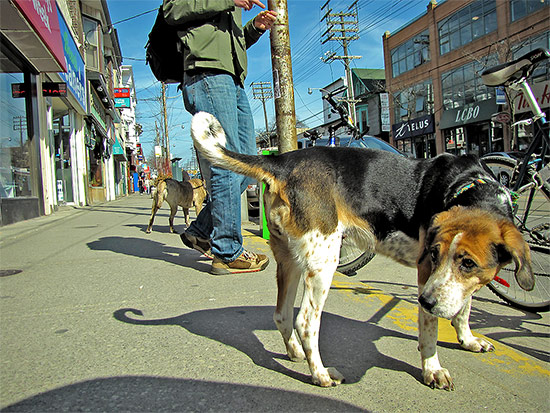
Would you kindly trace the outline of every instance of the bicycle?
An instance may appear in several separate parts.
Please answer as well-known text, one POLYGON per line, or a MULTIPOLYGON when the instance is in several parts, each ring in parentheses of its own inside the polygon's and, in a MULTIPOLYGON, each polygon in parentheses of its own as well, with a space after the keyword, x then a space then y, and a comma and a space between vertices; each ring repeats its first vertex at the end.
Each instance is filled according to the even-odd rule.
MULTIPOLYGON (((346 146, 351 146, 355 142, 360 142, 368 131, 368 129, 362 132, 354 124, 348 113, 347 107, 341 102, 337 102, 333 97, 348 88, 344 86, 333 91, 326 93, 323 97, 334 109, 339 114, 339 121, 329 126, 329 135, 328 146, 339 146, 340 143, 336 136, 336 131, 342 127, 346 127, 351 135, 351 139, 346 142, 346 146)), ((359 248, 346 233, 344 233, 341 245, 339 263, 336 270, 348 276, 354 275, 356 271, 368 264, 376 255, 372 252, 359 248)), ((304 133, 304 136, 311 140, 312 146, 316 146, 319 140, 323 140, 317 131, 308 132, 304 133)))
POLYGON ((521 124, 533 124, 534 135, 523 158, 517 159, 500 156, 489 156, 482 159, 498 181, 510 190, 514 208, 514 220, 531 249, 532 266, 535 278, 535 289, 529 292, 522 290, 516 282, 512 265, 503 268, 488 286, 495 294, 513 306, 530 311, 550 311, 550 149, 547 117, 540 108, 527 81, 537 64, 550 58, 550 51, 543 49, 536 49, 510 62, 491 67, 482 72, 481 78, 485 85, 492 87, 502 86, 523 92, 523 96, 529 104, 532 114, 530 118, 513 123, 511 127, 521 124))

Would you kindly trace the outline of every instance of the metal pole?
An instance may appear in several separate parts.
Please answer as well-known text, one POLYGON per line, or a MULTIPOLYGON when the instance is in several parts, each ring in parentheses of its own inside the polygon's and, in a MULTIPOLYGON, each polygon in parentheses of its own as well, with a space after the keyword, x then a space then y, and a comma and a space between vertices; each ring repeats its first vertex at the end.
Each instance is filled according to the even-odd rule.
MULTIPOLYGON (((164 128, 164 132, 165 140, 164 138, 166 159, 163 166, 164 170, 170 166, 170 152, 169 147, 168 124, 167 116, 166 99, 166 87, 165 83, 161 83, 162 85, 162 102, 163 110, 164 128)), ((165 170, 166 174, 170 175, 169 171, 165 170)))
POLYGON ((297 149, 296 124, 295 106, 294 99, 291 56, 289 34, 287 0, 268 0, 268 8, 277 12, 278 14, 277 20, 271 29, 270 35, 272 62, 274 91, 277 134, 279 145, 279 152, 282 153, 297 149))

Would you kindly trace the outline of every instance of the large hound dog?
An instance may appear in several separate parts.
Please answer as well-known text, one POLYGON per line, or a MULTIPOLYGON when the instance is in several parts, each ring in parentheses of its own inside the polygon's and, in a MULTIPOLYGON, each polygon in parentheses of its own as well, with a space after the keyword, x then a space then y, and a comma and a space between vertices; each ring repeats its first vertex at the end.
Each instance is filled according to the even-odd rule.
POLYGON ((197 217, 202 209, 202 206, 207 194, 204 182, 200 179, 195 178, 181 182, 173 179, 168 178, 159 181, 156 190, 153 195, 153 199, 151 215, 146 233, 151 232, 155 216, 158 210, 162 205, 164 201, 168 202, 171 210, 169 218, 169 228, 171 233, 175 233, 173 225, 174 218, 177 212, 178 206, 182 207, 184 214, 186 226, 189 226, 189 209, 194 206, 196 211, 197 217))
POLYGON ((454 386, 448 370, 441 366, 437 354, 438 317, 451 319, 462 347, 475 352, 490 351, 493 345, 482 338, 474 337, 468 325, 472 294, 491 281, 503 266, 513 261, 516 267, 515 276, 522 289, 531 290, 534 286, 529 247, 512 221, 512 206, 509 192, 493 179, 476 158, 468 156, 457 157, 447 154, 424 160, 410 159, 382 151, 343 147, 317 147, 285 153, 279 156, 257 156, 234 153, 225 148, 225 134, 220 124, 212 115, 202 112, 192 119, 192 135, 196 148, 215 165, 265 182, 265 212, 271 236, 270 244, 277 263, 278 296, 274 320, 283 338, 289 358, 296 361, 307 359, 314 384, 331 387, 343 381, 343 377, 335 368, 326 368, 321 361, 318 345, 321 314, 339 258, 342 233, 350 234, 358 245, 390 257, 403 264, 417 267, 419 314, 419 350, 421 354, 423 380, 428 386, 450 390, 454 386), (294 322, 293 307, 300 279, 305 284, 301 307, 294 322))

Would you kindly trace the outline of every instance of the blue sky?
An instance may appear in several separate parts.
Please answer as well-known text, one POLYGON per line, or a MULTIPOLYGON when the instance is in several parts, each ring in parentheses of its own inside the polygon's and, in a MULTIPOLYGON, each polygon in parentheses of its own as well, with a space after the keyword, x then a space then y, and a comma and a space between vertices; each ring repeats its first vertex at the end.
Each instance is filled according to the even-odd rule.
MULTIPOLYGON (((296 116, 310 127, 322 124, 322 105, 320 91, 315 91, 309 96, 308 88, 323 87, 344 75, 344 66, 339 60, 329 64, 323 63, 320 58, 329 50, 342 54, 341 47, 335 42, 321 43, 320 39, 327 26, 321 19, 326 11, 320 8, 327 0, 288 0, 288 9, 294 83, 296 116)), ((154 22, 156 11, 122 22, 118 22, 157 8, 161 0, 107 0, 112 22, 117 30, 123 57, 123 64, 133 66, 138 102, 138 122, 144 126, 144 131, 140 138, 147 158, 151 154, 155 138, 155 119, 159 119, 160 106, 155 98, 160 96, 160 83, 155 80, 144 60, 145 46, 148 34, 154 22)), ((383 68, 382 34, 386 31, 394 31, 426 11, 429 0, 358 0, 360 39, 351 43, 349 53, 363 58, 352 61, 352 67, 363 68, 383 68)), ((253 99, 250 83, 263 81, 272 82, 269 33, 247 51, 249 59, 248 75, 245 86, 251 104, 257 131, 266 128, 261 101, 253 99)), ((170 149, 172 157, 177 156, 185 160, 191 156, 190 150, 192 143, 189 130, 190 115, 184 110, 181 95, 174 85, 169 85, 167 93, 168 98, 170 149)), ((347 10, 352 0, 331 0, 330 5, 334 12, 347 10)), ((266 102, 269 122, 274 121, 274 104, 272 100, 266 102)), ((251 11, 243 13, 243 22, 250 20, 261 10, 256 7, 251 11)), ((267 0, 262 2, 267 5, 267 0)))

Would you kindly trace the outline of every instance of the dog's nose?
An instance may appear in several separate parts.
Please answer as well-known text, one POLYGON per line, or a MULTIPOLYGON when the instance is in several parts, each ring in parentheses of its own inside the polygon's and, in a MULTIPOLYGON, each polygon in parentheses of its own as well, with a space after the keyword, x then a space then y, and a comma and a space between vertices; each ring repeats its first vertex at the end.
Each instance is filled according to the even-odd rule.
POLYGON ((432 310, 435 306, 437 303, 436 299, 431 296, 427 298, 423 293, 418 299, 418 300, 422 307, 428 311, 432 310))

